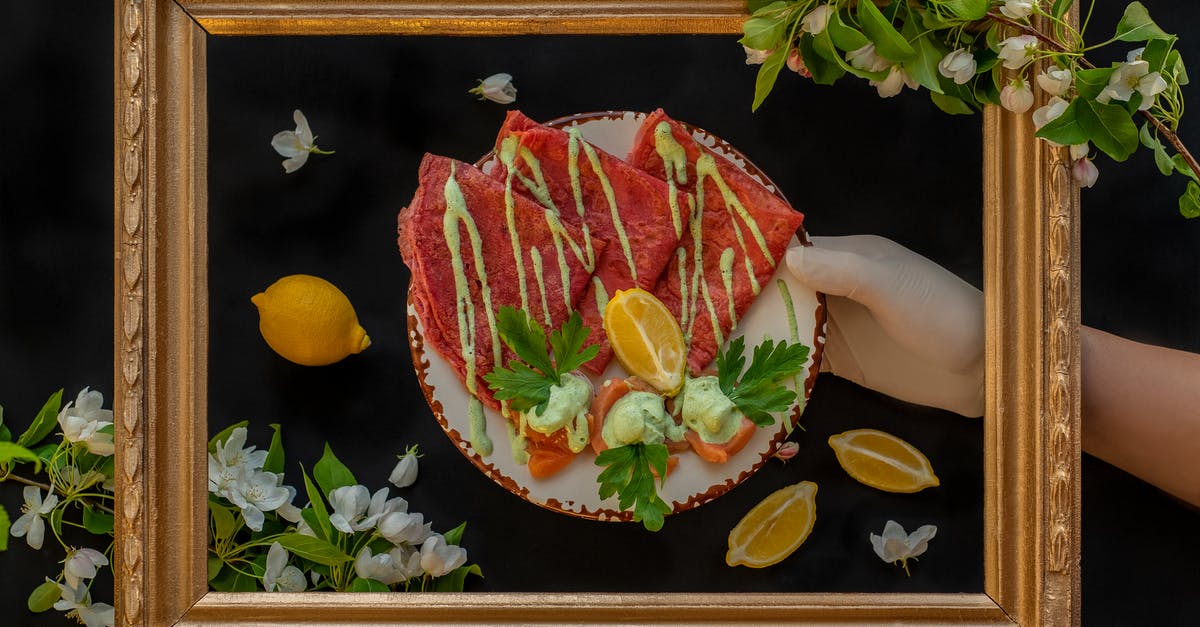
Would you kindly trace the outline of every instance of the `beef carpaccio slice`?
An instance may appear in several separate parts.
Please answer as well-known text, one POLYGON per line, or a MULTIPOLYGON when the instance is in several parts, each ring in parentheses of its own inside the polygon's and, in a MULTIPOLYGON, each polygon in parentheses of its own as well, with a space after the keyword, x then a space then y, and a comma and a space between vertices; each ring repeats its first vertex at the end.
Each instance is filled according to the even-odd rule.
POLYGON ((803 216, 732 162, 695 140, 691 132, 660 109, 648 116, 639 129, 627 161, 675 186, 680 197, 693 196, 699 211, 693 213, 671 261, 653 291, 680 321, 689 345, 688 365, 694 374, 708 366, 740 318, 752 304, 759 291, 767 286, 794 233, 802 224, 803 216))
MULTIPOLYGON (((398 244, 403 258, 411 271, 410 295, 423 326, 425 345, 434 347, 454 368, 466 387, 488 406, 498 410, 499 404, 483 379, 497 363, 506 364, 515 356, 498 340, 493 322, 495 313, 504 305, 520 308, 548 330, 562 326, 585 289, 592 273, 568 250, 556 244, 556 236, 542 206, 518 194, 507 201, 505 186, 471 165, 427 153, 420 166, 418 188, 411 203, 400 211, 398 222, 398 244), (467 374, 474 369, 473 383, 467 374)), ((561 226, 565 235, 581 241, 583 233, 572 225, 561 226)), ((598 252, 605 250, 606 241, 594 238, 593 245, 598 252)))
POLYGON ((672 258, 686 219, 672 200, 667 183, 582 140, 577 131, 546 127, 516 111, 510 112, 496 140, 497 165, 491 175, 520 194, 532 198, 561 217, 562 223, 581 228, 585 237, 574 241, 595 273, 577 307, 590 333, 587 343, 600 345, 600 353, 584 367, 598 375, 613 356, 603 329, 603 310, 609 298, 618 290, 640 287, 652 292, 664 268, 672 258), (587 243, 598 238, 608 241, 608 247, 602 251, 587 243))

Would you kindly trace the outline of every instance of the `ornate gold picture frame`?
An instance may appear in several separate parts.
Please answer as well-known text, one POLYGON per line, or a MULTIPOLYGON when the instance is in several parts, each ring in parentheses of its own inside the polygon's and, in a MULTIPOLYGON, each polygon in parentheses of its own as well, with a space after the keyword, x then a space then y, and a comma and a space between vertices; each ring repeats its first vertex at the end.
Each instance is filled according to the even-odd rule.
POLYGON ((115 401, 117 450, 116 613, 119 624, 283 624, 415 622, 775 622, 1065 625, 1079 622, 1079 201, 1060 154, 1035 140, 1029 119, 991 107, 984 114, 984 288, 986 303, 985 523, 984 592, 969 594, 529 594, 525 593, 273 594, 207 592, 206 574, 207 210, 206 36, 221 35, 437 34, 467 36, 511 34, 738 33, 745 17, 743 0, 553 0, 435 2, 416 0, 115 0, 114 223, 115 269, 115 401))

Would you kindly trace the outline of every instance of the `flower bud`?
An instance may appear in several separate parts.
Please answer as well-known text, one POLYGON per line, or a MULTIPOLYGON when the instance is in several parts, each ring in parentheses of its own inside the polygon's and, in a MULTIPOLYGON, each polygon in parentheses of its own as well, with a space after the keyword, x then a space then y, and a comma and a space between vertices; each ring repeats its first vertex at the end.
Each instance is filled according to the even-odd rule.
POLYGON ((1070 104, 1065 100, 1055 95, 1046 105, 1035 110, 1032 115, 1032 119, 1036 129, 1040 129, 1050 122, 1060 117, 1070 104))
POLYGON ((1086 158, 1082 158, 1075 161, 1072 171, 1072 175, 1077 184, 1082 188, 1091 188, 1097 180, 1099 175, 1098 169, 1090 159, 1086 158))
POLYGON ((1051 65, 1042 73, 1036 77, 1037 83, 1044 91, 1054 96, 1063 96, 1069 91, 1071 86, 1073 77, 1071 72, 1056 65, 1051 65))
POLYGON ((1017 78, 1003 88, 1000 95, 1001 105, 1008 110, 1017 113, 1025 113, 1031 108, 1034 100, 1034 96, 1026 81, 1022 78, 1017 78))
POLYGON ((417 447, 413 446, 402 455, 390 475, 388 480, 394 485, 399 488, 404 488, 412 485, 418 477, 418 460, 417 447))
POLYGON ((953 79, 955 83, 961 85, 971 80, 976 72, 977 64, 972 53, 966 49, 957 49, 947 54, 938 65, 939 72, 945 77, 953 79))

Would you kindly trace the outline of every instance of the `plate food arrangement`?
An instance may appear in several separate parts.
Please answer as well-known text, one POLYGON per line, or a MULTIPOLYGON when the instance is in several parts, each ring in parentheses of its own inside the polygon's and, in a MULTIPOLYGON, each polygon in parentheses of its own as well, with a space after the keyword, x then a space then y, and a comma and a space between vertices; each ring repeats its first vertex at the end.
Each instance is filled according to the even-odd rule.
POLYGON ((581 113, 542 124, 512 110, 497 135, 494 152, 473 164, 427 154, 420 165, 418 190, 399 216, 399 249, 412 275, 408 297, 409 338, 414 365, 426 399, 446 434, 476 467, 513 494, 553 511, 597 520, 636 521, 657 531, 664 516, 704 504, 738 485, 769 460, 800 418, 819 369, 825 326, 824 297, 792 279, 782 260, 788 246, 807 243, 802 214, 792 209, 767 176, 727 142, 657 111, 581 113))

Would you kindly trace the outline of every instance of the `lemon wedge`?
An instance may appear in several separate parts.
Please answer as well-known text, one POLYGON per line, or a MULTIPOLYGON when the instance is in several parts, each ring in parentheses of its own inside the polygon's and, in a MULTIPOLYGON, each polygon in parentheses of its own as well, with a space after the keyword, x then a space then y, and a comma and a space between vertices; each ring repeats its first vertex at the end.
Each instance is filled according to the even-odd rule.
POLYGON ((603 318, 603 327, 616 357, 628 373, 642 379, 667 396, 675 395, 682 388, 687 361, 687 351, 680 326, 666 306, 652 294, 640 288, 618 290, 606 306, 603 318))
POLYGON ((815 497, 818 487, 814 482, 804 481, 783 488, 769 495, 749 511, 729 533, 726 563, 731 566, 743 565, 753 568, 760 568, 776 564, 790 555, 807 539, 813 528, 816 518, 815 497))
POLYGON ((888 492, 909 493, 940 485, 940 481, 935 474, 927 457, 911 444, 891 434, 873 429, 856 429, 832 436, 827 440, 835 452, 838 462, 849 475, 863 484, 888 492))

